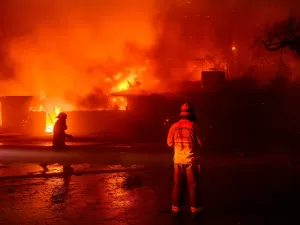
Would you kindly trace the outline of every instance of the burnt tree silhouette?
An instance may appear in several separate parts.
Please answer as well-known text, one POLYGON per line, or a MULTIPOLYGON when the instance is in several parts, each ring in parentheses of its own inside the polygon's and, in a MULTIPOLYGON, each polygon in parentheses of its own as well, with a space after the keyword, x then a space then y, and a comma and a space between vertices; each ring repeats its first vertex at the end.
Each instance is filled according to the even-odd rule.
POLYGON ((257 43, 261 45, 264 46, 265 49, 270 52, 282 50, 285 48, 291 49, 290 50, 300 56, 300 20, 295 17, 290 17, 286 19, 276 23, 272 25, 267 25, 263 35, 256 40, 256 44, 257 43))

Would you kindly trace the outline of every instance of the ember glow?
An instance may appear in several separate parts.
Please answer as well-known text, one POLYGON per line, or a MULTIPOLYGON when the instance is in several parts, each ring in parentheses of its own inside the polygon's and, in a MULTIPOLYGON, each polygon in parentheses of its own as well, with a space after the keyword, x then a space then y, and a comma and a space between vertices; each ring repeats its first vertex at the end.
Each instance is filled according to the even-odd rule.
POLYGON ((236 45, 234 44, 232 44, 232 51, 236 51, 236 45))

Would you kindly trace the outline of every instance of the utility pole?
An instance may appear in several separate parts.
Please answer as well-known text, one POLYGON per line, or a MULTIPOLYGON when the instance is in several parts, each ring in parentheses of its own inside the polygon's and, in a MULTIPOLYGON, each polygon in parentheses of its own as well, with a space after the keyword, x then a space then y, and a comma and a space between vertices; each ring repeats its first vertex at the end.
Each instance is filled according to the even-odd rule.
POLYGON ((202 77, 202 73, 204 69, 204 61, 211 60, 208 58, 196 58, 191 60, 196 61, 200 61, 201 63, 201 68, 202 66, 201 71, 201 75, 202 77))
POLYGON ((200 61, 201 63, 201 68, 202 66, 201 73, 203 71, 204 65, 204 61, 208 60, 209 59, 201 58, 196 58, 191 60, 196 61, 200 61))

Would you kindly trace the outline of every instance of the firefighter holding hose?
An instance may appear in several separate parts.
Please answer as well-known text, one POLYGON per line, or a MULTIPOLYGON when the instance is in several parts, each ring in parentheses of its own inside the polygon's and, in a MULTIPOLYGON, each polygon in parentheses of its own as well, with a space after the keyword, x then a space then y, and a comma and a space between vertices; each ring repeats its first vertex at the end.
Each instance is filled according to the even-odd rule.
POLYGON ((73 136, 65 133, 65 132, 67 129, 66 121, 67 119, 67 114, 65 113, 58 113, 60 114, 56 117, 57 119, 57 120, 54 126, 53 135, 53 147, 56 148, 62 148, 66 147, 65 143, 65 139, 67 138, 71 140, 73 139, 73 136))
POLYGON ((167 145, 174 148, 174 183, 172 195, 172 212, 176 215, 182 211, 186 192, 185 187, 188 186, 190 201, 190 209, 192 214, 196 215, 203 210, 201 196, 201 185, 200 183, 201 179, 199 159, 199 149, 203 146, 199 137, 199 130, 197 125, 195 124, 196 118, 194 107, 191 103, 186 103, 182 105, 180 115, 181 119, 170 127, 167 139, 167 145), (187 179, 187 184, 185 183, 187 179))

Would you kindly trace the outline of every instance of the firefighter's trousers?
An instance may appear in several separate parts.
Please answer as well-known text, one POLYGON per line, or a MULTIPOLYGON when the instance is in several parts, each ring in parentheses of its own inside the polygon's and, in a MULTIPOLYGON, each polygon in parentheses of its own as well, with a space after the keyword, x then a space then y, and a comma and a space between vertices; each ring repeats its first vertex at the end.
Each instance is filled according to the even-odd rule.
POLYGON ((180 212, 184 204, 188 186, 189 197, 190 209, 192 213, 196 213, 201 211, 203 209, 202 204, 201 191, 202 183, 201 185, 202 179, 202 173, 200 173, 200 164, 182 164, 174 163, 174 183, 172 195, 172 212, 180 212))

